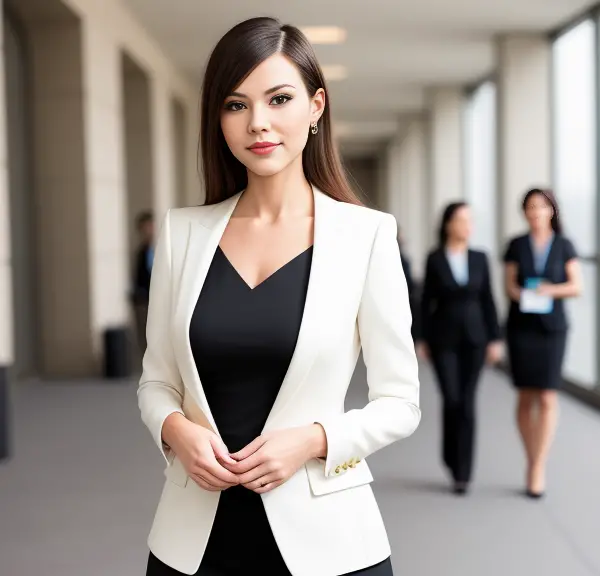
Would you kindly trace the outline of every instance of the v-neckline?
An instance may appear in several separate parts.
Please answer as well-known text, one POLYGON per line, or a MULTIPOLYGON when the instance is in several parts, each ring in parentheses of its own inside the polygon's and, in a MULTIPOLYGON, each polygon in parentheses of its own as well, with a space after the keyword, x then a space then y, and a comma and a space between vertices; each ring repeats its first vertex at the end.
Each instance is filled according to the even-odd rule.
POLYGON ((261 281, 253 287, 248 283, 233 264, 219 244, 218 246, 218 250, 234 273, 246 287, 249 291, 255 291, 287 267, 312 250, 314 246, 314 244, 310 246, 295 256, 278 268, 276 269, 261 281))

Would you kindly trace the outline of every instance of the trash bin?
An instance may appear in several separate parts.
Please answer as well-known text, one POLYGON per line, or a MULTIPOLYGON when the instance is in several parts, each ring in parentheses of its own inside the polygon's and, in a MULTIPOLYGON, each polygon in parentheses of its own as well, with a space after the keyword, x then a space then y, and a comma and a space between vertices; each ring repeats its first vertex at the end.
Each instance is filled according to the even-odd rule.
POLYGON ((108 379, 120 379, 129 377, 131 373, 130 343, 129 332, 127 328, 123 327, 113 327, 105 331, 104 336, 104 376, 108 379))

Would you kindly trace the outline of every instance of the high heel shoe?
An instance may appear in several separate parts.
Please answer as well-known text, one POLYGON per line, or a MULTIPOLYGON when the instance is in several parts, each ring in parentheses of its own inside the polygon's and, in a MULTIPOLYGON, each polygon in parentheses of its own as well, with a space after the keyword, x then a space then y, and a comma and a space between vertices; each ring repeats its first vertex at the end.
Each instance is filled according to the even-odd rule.
POLYGON ((538 500, 544 497, 545 493, 544 491, 538 492, 536 492, 528 488, 525 491, 525 495, 529 498, 538 500))
POLYGON ((462 496, 467 494, 469 486, 467 482, 455 482, 453 486, 453 494, 462 496))

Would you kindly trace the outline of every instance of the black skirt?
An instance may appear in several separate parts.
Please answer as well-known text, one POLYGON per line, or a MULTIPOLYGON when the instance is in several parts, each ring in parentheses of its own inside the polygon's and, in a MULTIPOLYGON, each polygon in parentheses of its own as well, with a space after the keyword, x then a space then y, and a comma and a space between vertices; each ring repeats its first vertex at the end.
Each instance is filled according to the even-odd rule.
POLYGON ((537 330, 509 329, 507 335, 507 343, 512 379, 516 388, 521 389, 552 390, 560 388, 562 383, 562 368, 566 345, 566 331, 559 331, 553 332, 537 330))

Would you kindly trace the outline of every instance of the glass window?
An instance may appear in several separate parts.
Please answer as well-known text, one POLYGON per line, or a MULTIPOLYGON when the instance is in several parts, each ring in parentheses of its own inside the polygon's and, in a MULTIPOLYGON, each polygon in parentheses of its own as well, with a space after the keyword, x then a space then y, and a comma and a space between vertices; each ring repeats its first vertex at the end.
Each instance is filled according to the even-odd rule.
POLYGON ((579 385, 589 388, 595 388, 597 381, 597 327, 596 323, 597 311, 597 265, 593 263, 581 261, 584 291, 582 297, 567 301, 567 307, 571 328, 568 334, 567 348, 563 371, 566 378, 579 385))
POLYGON ((484 249, 493 259, 497 252, 496 168, 496 85, 489 80, 477 88, 468 99, 465 112, 465 197, 471 206, 474 219, 474 227, 472 243, 474 247, 484 249))
POLYGON ((596 124, 595 65, 595 23, 591 20, 586 20, 559 37, 553 44, 553 123, 554 127, 553 152, 554 187, 560 204, 565 232, 573 241, 579 253, 585 256, 596 255, 596 149, 595 142, 596 124))

